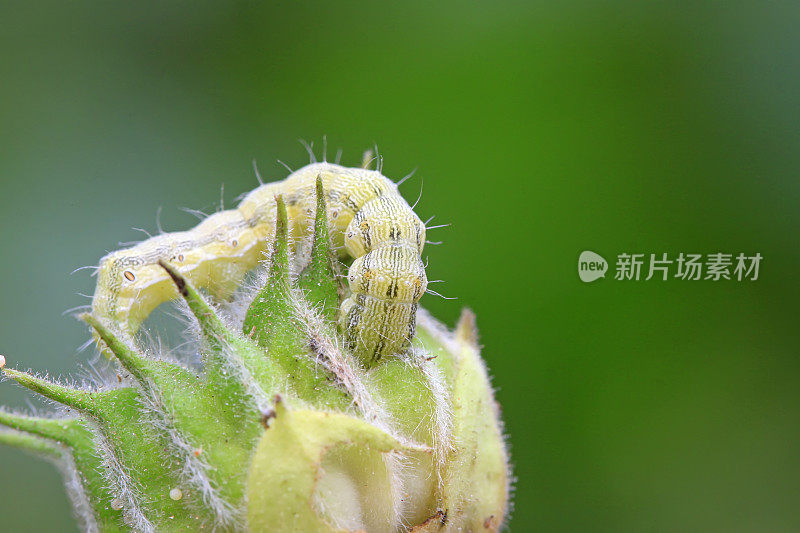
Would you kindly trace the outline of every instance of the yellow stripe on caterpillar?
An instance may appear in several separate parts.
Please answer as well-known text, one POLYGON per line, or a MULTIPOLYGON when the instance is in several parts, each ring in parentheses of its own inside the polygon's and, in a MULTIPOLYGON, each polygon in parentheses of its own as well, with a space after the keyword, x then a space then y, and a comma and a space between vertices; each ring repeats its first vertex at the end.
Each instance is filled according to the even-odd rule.
POLYGON ((174 284, 157 262, 164 260, 172 264, 192 283, 224 299, 240 284, 246 272, 257 266, 274 239, 276 215, 275 196, 281 194, 286 204, 291 234, 296 240, 306 236, 314 221, 316 178, 321 178, 325 193, 332 244, 341 256, 355 258, 348 277, 352 294, 343 301, 340 310, 340 324, 352 349, 362 355, 373 358, 400 353, 414 336, 416 303, 425 291, 427 282, 420 255, 425 243, 425 226, 397 191, 396 185, 378 171, 344 167, 329 163, 312 163, 290 174, 284 181, 262 185, 246 195, 237 208, 211 215, 192 230, 158 235, 131 248, 110 253, 101 260, 92 307, 95 317, 117 325, 123 334, 132 337, 149 314, 160 304, 178 297, 174 284))

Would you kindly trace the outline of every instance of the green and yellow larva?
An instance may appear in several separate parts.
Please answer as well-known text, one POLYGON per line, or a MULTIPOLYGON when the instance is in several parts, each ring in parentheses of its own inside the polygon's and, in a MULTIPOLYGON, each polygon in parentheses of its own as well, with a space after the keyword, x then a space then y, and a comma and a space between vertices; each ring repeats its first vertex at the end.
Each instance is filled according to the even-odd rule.
POLYGON ((333 246, 342 256, 354 258, 348 274, 350 293, 340 306, 340 324, 351 349, 361 357, 372 360, 399 353, 407 347, 415 331, 417 303, 427 289, 427 279, 420 255, 425 243, 425 225, 398 192, 396 184, 377 171, 360 168, 349 168, 330 163, 312 163, 290 174, 284 181, 262 185, 245 196, 237 208, 219 212, 208 217, 192 230, 158 235, 127 249, 112 252, 101 259, 91 312, 98 318, 116 324, 131 337, 152 311, 160 304, 178 297, 174 284, 158 261, 168 261, 195 285, 224 297, 237 286, 247 272, 257 266, 274 239, 277 214, 275 196, 282 195, 286 205, 291 234, 296 237, 304 236, 314 221, 316 180, 319 175, 324 189, 333 246))

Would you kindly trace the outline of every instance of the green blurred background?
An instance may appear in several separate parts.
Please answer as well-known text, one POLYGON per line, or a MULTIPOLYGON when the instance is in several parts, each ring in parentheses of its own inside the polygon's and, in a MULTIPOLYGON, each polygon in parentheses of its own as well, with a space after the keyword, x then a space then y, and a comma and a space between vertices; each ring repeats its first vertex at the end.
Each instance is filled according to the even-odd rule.
MULTIPOLYGON (((94 282, 85 271, 69 275, 125 241, 142 238, 132 227, 155 231, 158 207, 165 230, 187 229, 197 222, 177 206, 214 211, 224 182, 226 204, 256 185, 251 159, 270 180, 286 176, 277 158, 296 168, 308 161, 298 137, 344 149, 344 162, 356 165, 363 150, 376 142, 385 158, 384 173, 396 178, 420 167, 401 191, 413 202, 425 180, 419 214, 453 226, 437 232, 444 245, 429 248, 429 278, 447 280, 441 290, 457 302, 426 296, 422 303, 451 325, 464 305, 474 308, 508 432, 516 479, 511 531, 799 531, 800 527, 800 366, 798 350, 800 179, 800 10, 794 2, 444 2, 393 3, 183 2, 0 4, 0 350, 12 365, 66 375, 92 356, 76 352, 88 332, 62 311, 88 302, 94 282), (764 258, 757 282, 579 282, 576 257, 587 248, 612 259, 620 252, 760 252, 764 258)), ((76 531, 57 470, 19 451, 0 448, 0 531, 76 531)), ((22 409, 42 408, 12 383, 0 384, 0 403, 22 409)))

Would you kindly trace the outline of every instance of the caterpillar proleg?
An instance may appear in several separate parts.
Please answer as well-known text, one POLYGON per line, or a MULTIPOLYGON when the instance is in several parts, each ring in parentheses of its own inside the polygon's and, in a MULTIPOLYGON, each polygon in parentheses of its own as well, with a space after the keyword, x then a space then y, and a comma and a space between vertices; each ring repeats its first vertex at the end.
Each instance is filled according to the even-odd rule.
POLYGON ((174 285, 158 261, 165 261, 173 265, 196 286, 202 287, 218 297, 225 297, 240 283, 246 273, 258 265, 274 238, 276 219, 275 195, 282 195, 286 205, 292 236, 303 236, 314 222, 317 176, 321 178, 326 201, 332 243, 342 257, 354 258, 348 274, 350 293, 340 305, 339 324, 351 349, 369 360, 402 352, 415 333, 417 303, 427 287, 425 269, 420 257, 425 241, 425 225, 398 192, 396 184, 377 171, 360 168, 349 168, 330 163, 312 163, 293 172, 282 182, 264 184, 247 194, 237 208, 213 214, 189 231, 162 234, 146 240, 131 248, 112 252, 101 259, 91 311, 96 317, 117 325, 124 333, 132 337, 146 318, 160 303, 179 297, 174 285))

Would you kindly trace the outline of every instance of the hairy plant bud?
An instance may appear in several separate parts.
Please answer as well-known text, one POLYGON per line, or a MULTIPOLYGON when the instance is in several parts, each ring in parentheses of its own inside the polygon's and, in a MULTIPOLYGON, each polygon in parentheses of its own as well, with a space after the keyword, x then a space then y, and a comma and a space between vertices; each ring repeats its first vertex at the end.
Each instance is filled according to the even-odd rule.
POLYGON ((107 260, 93 312, 81 316, 116 369, 114 379, 91 388, 74 387, 9 367, 0 355, 2 375, 66 407, 68 415, 38 418, 0 410, 0 442, 40 453, 62 465, 77 516, 86 531, 198 531, 305 532, 496 531, 502 528, 508 510, 509 468, 498 409, 479 351, 474 313, 466 309, 452 333, 416 305, 427 283, 420 257, 425 227, 385 178, 319 163, 312 179, 291 177, 267 196, 238 208, 187 233, 163 235, 107 260), (146 314, 162 301, 178 297, 201 362, 169 359, 142 342, 146 314), (339 272, 337 242, 344 242, 357 264, 349 279, 339 272), (250 263, 264 255, 261 278, 250 287, 242 276, 250 263))

